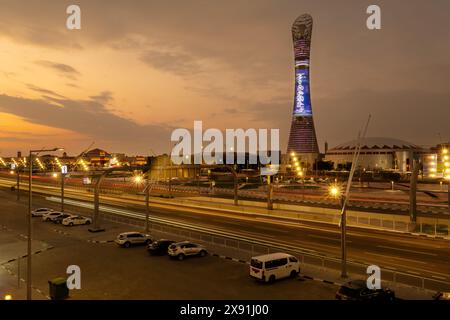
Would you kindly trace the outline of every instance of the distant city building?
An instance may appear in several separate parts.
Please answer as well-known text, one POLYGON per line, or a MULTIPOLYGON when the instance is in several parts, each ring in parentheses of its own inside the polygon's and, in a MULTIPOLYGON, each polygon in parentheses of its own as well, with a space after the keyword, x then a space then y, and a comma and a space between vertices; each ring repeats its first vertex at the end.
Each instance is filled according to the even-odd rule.
MULTIPOLYGON (((411 143, 397 139, 376 137, 362 139, 361 144, 361 150, 358 162, 358 168, 369 170, 396 170, 402 172, 412 171, 412 167, 413 159, 421 160, 425 154, 429 153, 428 150, 411 143)), ((325 155, 325 161, 332 161, 334 165, 334 169, 347 168, 351 165, 356 146, 358 141, 354 140, 339 145, 333 148, 329 149, 325 155)))
POLYGON ((293 113, 288 144, 287 153, 292 158, 296 158, 303 168, 312 168, 319 156, 319 152, 314 125, 310 94, 310 74, 309 70, 310 62, 310 50, 313 20, 309 14, 303 14, 296 19, 292 27, 292 32, 295 60, 295 91, 293 113))
POLYGON ((427 178, 436 179, 445 179, 450 180, 450 142, 448 143, 438 144, 437 146, 430 148, 430 152, 423 156, 423 176, 427 178))
POLYGON ((83 158, 87 160, 88 164, 92 167, 103 167, 110 162, 111 157, 112 157, 110 153, 109 153, 104 150, 96 148, 97 149, 94 149, 90 150, 83 154, 83 158))

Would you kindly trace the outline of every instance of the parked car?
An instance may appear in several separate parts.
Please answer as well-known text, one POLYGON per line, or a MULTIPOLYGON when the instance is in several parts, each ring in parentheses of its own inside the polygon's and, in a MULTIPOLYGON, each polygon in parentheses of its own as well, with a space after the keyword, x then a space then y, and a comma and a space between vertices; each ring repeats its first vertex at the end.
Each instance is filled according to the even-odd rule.
POLYGON ((183 241, 185 242, 180 242, 171 244, 168 249, 168 253, 170 257, 173 257, 178 259, 179 260, 183 260, 188 256, 200 256, 202 257, 207 255, 207 251, 206 248, 198 244, 193 243, 188 241, 183 241))
POLYGON ((395 292, 387 288, 375 289, 371 289, 367 288, 366 280, 354 280, 346 283, 342 285, 339 289, 336 294, 336 299, 341 300, 369 301, 391 301, 395 300, 395 292))
POLYGON ((273 282, 278 279, 290 277, 294 277, 298 275, 300 271, 300 266, 299 262, 297 258, 289 254, 283 253, 272 253, 251 258, 250 269, 250 276, 258 280, 265 282, 273 282))
POLYGON ((161 240, 154 241, 150 244, 148 246, 147 250, 150 255, 164 255, 168 254, 168 250, 169 246, 176 242, 172 240, 163 239, 159 239, 161 240))
POLYGON ((437 292, 437 293, 433 295, 433 299, 436 300, 450 300, 450 292, 437 292))
POLYGON ((52 210, 54 209, 46 208, 39 208, 32 211, 32 217, 41 217, 45 214, 47 214, 54 211, 52 210))
POLYGON ((48 222, 52 220, 54 218, 65 213, 58 211, 52 211, 42 215, 42 219, 43 221, 48 222))
POLYGON ((150 235, 148 234, 143 233, 139 232, 127 232, 119 234, 115 240, 116 244, 117 244, 126 248, 128 248, 132 245, 141 245, 145 244, 148 245, 152 243, 153 241, 150 235))
POLYGON ((83 225, 87 225, 91 224, 92 220, 92 219, 88 217, 84 217, 79 215, 72 215, 62 220, 62 224, 66 226, 83 225))
POLYGON ((51 219, 49 220, 56 224, 62 224, 62 221, 67 218, 72 216, 73 215, 68 213, 64 213, 57 216, 49 218, 51 219))

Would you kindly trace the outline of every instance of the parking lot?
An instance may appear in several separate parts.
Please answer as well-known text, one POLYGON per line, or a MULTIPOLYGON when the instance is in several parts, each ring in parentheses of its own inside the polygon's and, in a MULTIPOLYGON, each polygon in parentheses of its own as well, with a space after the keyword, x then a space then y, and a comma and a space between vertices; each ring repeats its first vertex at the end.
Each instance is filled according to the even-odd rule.
MULTIPOLYGON (((76 226, 70 227, 44 222, 39 218, 33 218, 33 252, 39 252, 33 255, 33 298, 45 299, 48 294, 48 280, 65 275, 66 269, 69 265, 78 265, 81 269, 81 290, 71 290, 70 299, 333 299, 337 289, 335 285, 299 278, 282 280, 270 285, 256 282, 249 277, 247 264, 233 261, 210 255, 202 258, 195 257, 180 261, 170 259, 166 256, 148 256, 145 246, 135 246, 127 249, 122 248, 111 242, 119 233, 127 231, 141 231, 129 226, 105 221, 103 225, 107 231, 100 233, 91 233, 87 230, 89 226, 76 226)), ((21 288, 17 289, 18 260, 8 262, 12 256, 19 256, 25 254, 26 238, 24 237, 26 230, 25 218, 27 210, 27 204, 24 198, 19 204, 10 192, 0 189, 0 200, 2 204, 0 216, 0 224, 4 227, 0 244, 0 264, 4 267, 0 274, 0 294, 5 294, 8 290, 15 293, 17 298, 25 297, 24 291, 25 283, 21 282, 21 288), (5 246, 17 246, 9 256, 3 254, 5 246)), ((53 207, 56 211, 59 207, 36 195, 34 199, 34 207, 53 207)), ((65 211, 90 216, 89 210, 67 206, 65 211)), ((23 278, 26 273, 26 259, 21 259, 20 272, 23 278)))

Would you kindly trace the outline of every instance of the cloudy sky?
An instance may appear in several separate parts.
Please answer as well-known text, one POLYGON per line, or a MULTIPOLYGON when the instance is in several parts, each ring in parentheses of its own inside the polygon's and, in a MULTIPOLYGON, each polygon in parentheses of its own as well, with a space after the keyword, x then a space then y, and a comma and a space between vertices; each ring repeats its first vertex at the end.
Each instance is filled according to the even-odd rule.
POLYGON ((128 1, 0 0, 0 156, 12 155, 18 150, 25 152, 31 148, 64 146, 71 155, 82 151, 94 141, 96 146, 112 152, 125 152, 129 154, 145 154, 168 152, 171 147, 170 132, 177 127, 192 128, 194 120, 202 120, 205 127, 224 128, 280 128, 282 149, 286 147, 292 111, 294 83, 291 26, 296 17, 303 13, 310 13, 314 19, 311 64, 312 104, 321 151, 325 140, 332 146, 354 138, 370 112, 372 116, 369 136, 392 136, 424 145, 431 145, 450 138, 450 0, 418 1, 313 0, 271 1, 259 0, 241 1, 197 0, 171 1, 128 1), (366 28, 366 6, 377 3, 382 8, 382 30, 372 32, 366 28), (81 8, 82 30, 66 30, 66 6, 77 3, 81 8))

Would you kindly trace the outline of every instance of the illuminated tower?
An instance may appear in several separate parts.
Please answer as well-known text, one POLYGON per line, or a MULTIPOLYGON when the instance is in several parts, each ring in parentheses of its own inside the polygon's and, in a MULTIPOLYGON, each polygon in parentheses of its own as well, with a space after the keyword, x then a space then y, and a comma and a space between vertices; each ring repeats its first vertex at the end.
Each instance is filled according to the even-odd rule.
POLYGON ((303 165, 311 168, 319 156, 319 152, 314 125, 313 118, 310 95, 310 78, 309 74, 310 56, 310 48, 313 22, 312 17, 308 14, 303 14, 296 19, 292 27, 292 31, 295 61, 295 91, 293 113, 287 152, 291 154, 295 153, 295 155, 303 165))

